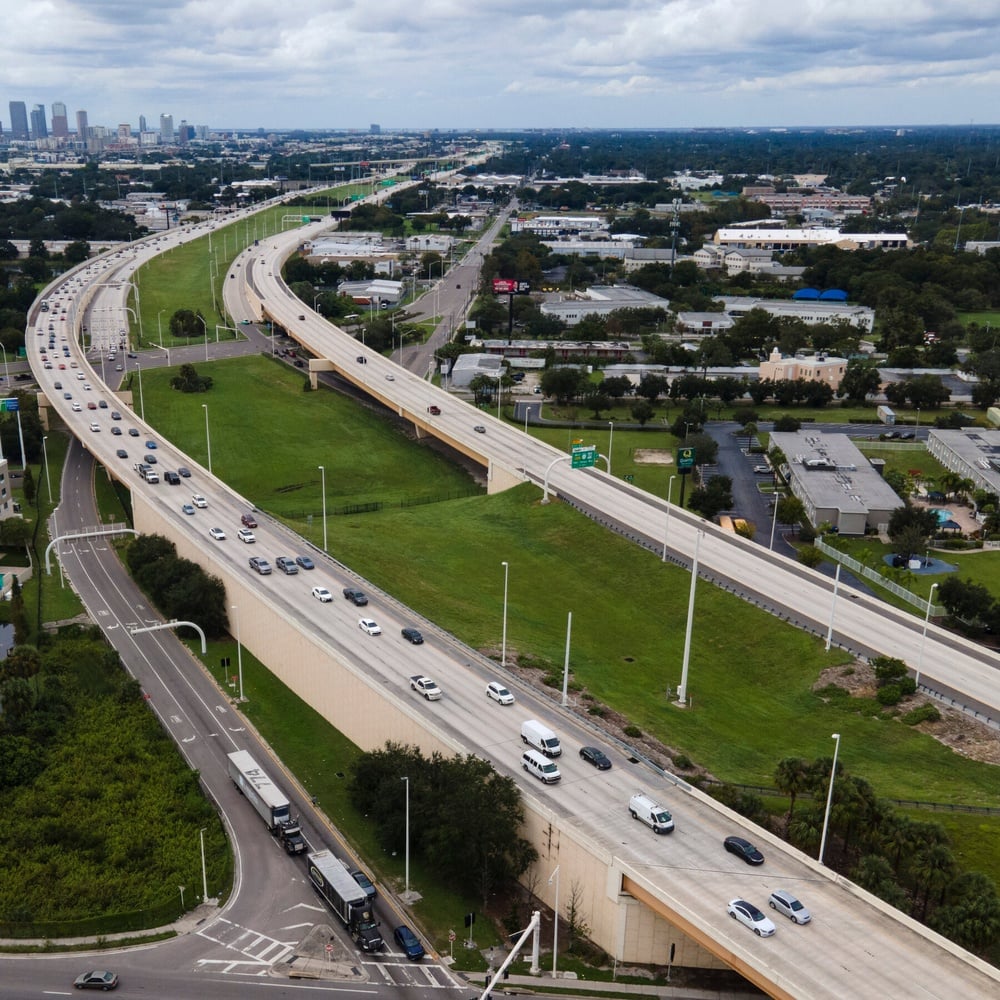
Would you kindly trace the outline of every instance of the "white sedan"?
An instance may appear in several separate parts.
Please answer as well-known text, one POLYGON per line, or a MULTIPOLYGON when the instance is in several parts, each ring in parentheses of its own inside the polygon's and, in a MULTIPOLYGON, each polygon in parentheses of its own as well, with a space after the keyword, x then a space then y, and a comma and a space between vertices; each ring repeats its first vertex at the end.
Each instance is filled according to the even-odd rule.
POLYGON ((207 508, 208 505, 206 499, 202 495, 198 494, 194 494, 192 497, 192 502, 195 507, 200 508, 207 508))
POLYGON ((333 595, 326 587, 320 586, 315 586, 311 588, 312 596, 323 603, 328 603, 333 601, 333 595))
POLYGON ((210 537, 216 540, 225 540, 226 536, 224 530, 218 527, 214 527, 209 530, 210 537))
POLYGON ((378 624, 373 620, 369 618, 360 618, 358 622, 359 628, 371 636, 381 635, 382 630, 378 624))
POLYGON ((727 909, 729 915, 751 929, 757 935, 761 937, 768 937, 773 935, 776 929, 774 924, 765 914, 752 904, 742 899, 734 899, 729 902, 727 909))

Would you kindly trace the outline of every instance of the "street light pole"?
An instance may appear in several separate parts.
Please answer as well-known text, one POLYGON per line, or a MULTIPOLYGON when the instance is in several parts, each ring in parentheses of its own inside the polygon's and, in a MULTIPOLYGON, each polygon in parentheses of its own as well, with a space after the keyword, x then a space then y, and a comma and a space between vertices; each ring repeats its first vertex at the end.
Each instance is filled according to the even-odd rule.
POLYGON ((410 837, 409 783, 408 776, 405 776, 400 779, 405 783, 405 855, 404 896, 408 896, 409 892, 409 859, 410 837))
POLYGON ((696 535, 691 574, 691 580, 683 656, 681 681, 677 691, 679 705, 685 705, 687 700, 687 687, 694 608, 698 568, 698 564, 700 541, 705 532, 699 530, 696 535))
POLYGON ((831 605, 830 619, 825 646, 825 650, 829 651, 831 647, 834 628, 834 619, 838 594, 841 571, 842 564, 838 563, 836 567, 833 594, 831 605))
POLYGON ((665 526, 664 540, 662 556, 662 561, 665 562, 667 557, 667 545, 669 530, 672 489, 672 485, 677 475, 670 475, 668 483, 665 526))
POLYGON ((774 499, 774 513, 773 513, 769 547, 769 551, 773 551, 773 545, 775 533, 778 508, 778 497, 775 492, 774 499))
POLYGON ((926 639, 934 592, 938 586, 938 582, 931 585, 928 597, 920 647, 918 659, 918 665, 916 670, 915 685, 919 687, 921 673, 926 639))
POLYGON ((212 466, 209 423, 209 417, 207 404, 202 404, 205 415, 206 438, 207 450, 207 465, 210 476, 212 473, 212 466))
POLYGON ((608 474, 611 475, 611 463, 613 440, 614 421, 608 421, 610 429, 609 437, 608 456, 608 474))
POLYGON ((834 733, 831 738, 835 739, 835 751, 831 768, 829 788, 824 818, 818 861, 822 866, 827 835, 828 824, 831 810, 833 789, 837 759, 840 741, 840 733, 834 733))
POLYGON ((157 315, 159 345, 161 349, 165 349, 163 344, 162 333, 161 319, 162 313, 166 309, 160 309, 157 315))
POLYGON ((239 695, 239 702, 244 703, 242 662, 242 650, 240 632, 240 620, 238 607, 234 605, 232 609, 236 614, 237 643, 238 665, 239 695))
POLYGON ((324 552, 328 552, 327 521, 326 499, 325 478, 325 467, 321 465, 317 467, 321 473, 322 512, 323 528, 323 544, 324 552))
POLYGON ((45 466, 47 490, 49 502, 52 503, 52 496, 49 466, 47 455, 47 447, 46 449, 47 436, 43 436, 42 440, 43 456, 45 466))
POLYGON ((554 878, 555 882, 554 918, 553 929, 553 963, 552 974, 553 978, 557 978, 557 956, 559 905, 559 890, 560 882, 559 878, 560 866, 557 866, 552 875, 549 877, 548 884, 551 886, 554 878))
POLYGON ((506 648, 507 626, 508 590, 509 569, 509 565, 506 560, 501 563, 504 569, 504 586, 503 609, 502 636, 502 650, 501 665, 506 667, 506 648))
POLYGON ((144 422, 144 411, 141 372, 141 363, 137 361, 136 369, 138 377, 139 389, 140 417, 144 422))
POLYGON ((206 903, 208 898, 207 889, 207 872, 205 854, 204 838, 205 828, 201 828, 200 833, 200 844, 203 882, 203 891, 202 902, 206 903))

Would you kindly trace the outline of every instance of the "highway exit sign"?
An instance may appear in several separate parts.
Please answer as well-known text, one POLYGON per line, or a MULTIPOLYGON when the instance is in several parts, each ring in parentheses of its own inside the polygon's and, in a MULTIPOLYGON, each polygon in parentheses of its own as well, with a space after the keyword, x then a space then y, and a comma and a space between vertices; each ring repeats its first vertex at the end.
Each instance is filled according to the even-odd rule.
POLYGON ((578 446, 572 448, 571 457, 571 465, 572 469, 593 467, 596 463, 598 455, 596 446, 578 446))

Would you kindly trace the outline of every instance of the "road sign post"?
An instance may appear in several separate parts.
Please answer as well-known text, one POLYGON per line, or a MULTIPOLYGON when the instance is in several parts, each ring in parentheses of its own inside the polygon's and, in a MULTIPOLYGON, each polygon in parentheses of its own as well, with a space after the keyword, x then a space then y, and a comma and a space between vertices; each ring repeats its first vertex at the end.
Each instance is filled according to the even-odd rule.
POLYGON ((683 508, 684 504, 686 480, 687 476, 691 473, 694 467, 696 459, 695 447, 680 447, 677 452, 676 464, 681 477, 681 492, 679 505, 683 508))
POLYGON ((596 463, 598 455, 596 446, 591 445, 589 446, 573 446, 571 453, 571 468, 576 469, 593 467, 596 463))

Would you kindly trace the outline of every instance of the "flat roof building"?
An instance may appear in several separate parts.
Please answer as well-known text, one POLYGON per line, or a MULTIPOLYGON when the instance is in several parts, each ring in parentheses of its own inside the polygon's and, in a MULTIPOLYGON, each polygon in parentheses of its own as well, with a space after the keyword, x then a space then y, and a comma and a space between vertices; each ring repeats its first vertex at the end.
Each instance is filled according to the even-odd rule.
POLYGON ((951 471, 974 482, 976 489, 982 489, 1000 495, 1000 430, 989 430, 978 428, 966 428, 957 430, 931 429, 928 436, 927 448, 929 453, 951 471))
POLYGON ((761 363, 759 367, 759 379, 794 380, 801 378, 810 381, 822 381, 837 390, 847 367, 847 359, 823 354, 790 357, 782 355, 778 347, 774 347, 767 361, 761 363))

